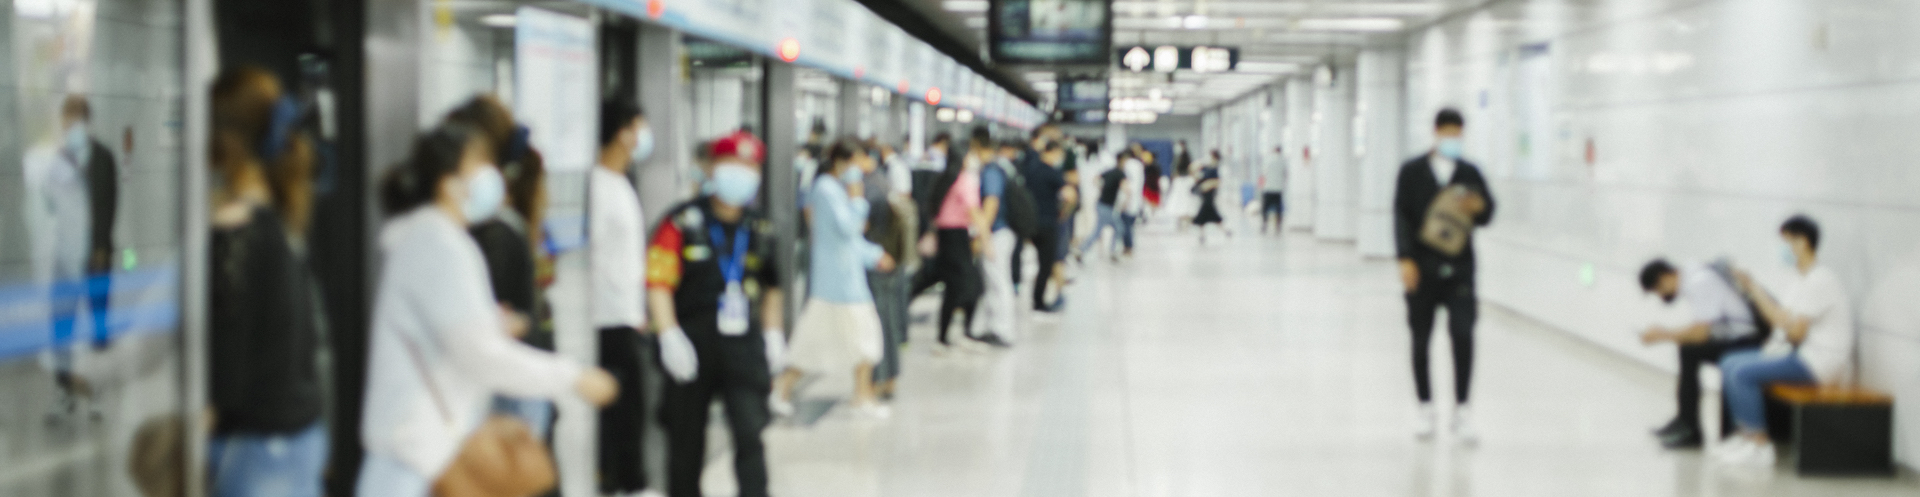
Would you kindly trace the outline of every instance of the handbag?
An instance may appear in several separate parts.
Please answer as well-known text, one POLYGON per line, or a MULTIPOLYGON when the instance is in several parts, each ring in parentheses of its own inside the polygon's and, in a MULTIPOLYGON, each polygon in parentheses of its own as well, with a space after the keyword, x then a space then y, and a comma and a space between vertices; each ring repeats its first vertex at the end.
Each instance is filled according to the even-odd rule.
MULTIPOLYGON (((544 493, 554 488, 557 482, 557 475, 551 454, 540 440, 535 438, 527 425, 518 419, 504 416, 491 416, 466 437, 450 464, 434 480, 431 491, 434 497, 526 497, 544 493)), ((412 342, 403 337, 399 340, 406 348, 442 419, 449 423, 454 422, 452 414, 430 376, 423 356, 412 342)))
POLYGON ((1422 243, 1449 257, 1460 255, 1469 240, 1473 226, 1473 217, 1466 212, 1465 204, 1468 197, 1473 194, 1469 188, 1459 185, 1452 185, 1445 188, 1435 197, 1427 212, 1419 234, 1422 243))

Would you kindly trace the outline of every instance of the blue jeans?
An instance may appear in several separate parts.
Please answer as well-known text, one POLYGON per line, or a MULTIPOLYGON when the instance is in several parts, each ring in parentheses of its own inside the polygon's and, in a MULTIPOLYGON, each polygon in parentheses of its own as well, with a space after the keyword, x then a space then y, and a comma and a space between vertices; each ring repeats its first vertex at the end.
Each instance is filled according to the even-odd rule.
POLYGON ((1726 401, 1737 424, 1744 430, 1755 432, 1765 432, 1767 428, 1764 401, 1764 390, 1770 383, 1814 383, 1815 379, 1796 353, 1788 356, 1771 358, 1764 357, 1757 351, 1747 351, 1730 355, 1721 361, 1720 367, 1723 372, 1723 388, 1726 401))
POLYGON ((1124 248, 1131 249, 1133 245, 1132 228, 1132 216, 1117 213, 1112 205, 1097 205, 1097 226, 1087 239, 1083 241, 1079 251, 1084 253, 1100 239, 1103 231, 1111 228, 1114 233, 1113 244, 1124 244, 1124 248))
POLYGON ((322 423, 316 422, 308 427, 293 433, 265 434, 238 433, 214 436, 208 446, 210 481, 214 497, 241 497, 270 495, 293 497, 319 497, 322 491, 322 475, 329 449, 326 429, 322 423))
POLYGON ((493 412, 510 416, 525 422, 532 432, 535 439, 545 441, 548 436, 548 431, 554 416, 554 407, 552 403, 546 400, 538 399, 524 399, 507 396, 496 396, 493 405, 493 412))

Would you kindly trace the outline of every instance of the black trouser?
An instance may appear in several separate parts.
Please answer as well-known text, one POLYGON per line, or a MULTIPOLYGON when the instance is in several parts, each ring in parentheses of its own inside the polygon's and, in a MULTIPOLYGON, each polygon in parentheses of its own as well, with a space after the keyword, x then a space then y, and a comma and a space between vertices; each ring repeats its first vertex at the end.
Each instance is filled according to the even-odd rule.
MULTIPOLYGON (((1035 232, 1031 240, 1035 248, 1036 258, 1039 264, 1032 285, 1033 307, 1037 310, 1045 309, 1048 304, 1045 299, 1046 291, 1049 280, 1053 277, 1054 266, 1058 259, 1060 239, 1056 226, 1049 226, 1043 223, 1035 232)), ((1020 259, 1016 258, 1014 262, 1017 266, 1020 259)))
POLYGON ((645 413, 643 372, 650 358, 641 354, 640 339, 634 327, 605 327, 598 331, 599 364, 618 382, 619 390, 615 400, 599 412, 599 488, 606 493, 638 492, 646 488, 646 473, 643 461, 643 444, 645 413))
POLYGON ((948 344, 948 329, 955 311, 964 311, 963 336, 971 337, 971 324, 981 288, 979 270, 973 263, 972 238, 966 228, 944 228, 937 231, 937 252, 927 272, 916 281, 912 294, 918 295, 936 283, 944 283, 941 309, 938 318, 938 339, 941 344, 948 344))
POLYGON ((675 497, 701 497, 701 476, 706 460, 706 439, 710 405, 716 397, 723 402, 734 451, 733 460, 740 497, 767 497, 768 477, 762 433, 771 418, 767 403, 771 389, 771 379, 765 359, 763 338, 757 331, 736 337, 723 337, 713 330, 709 319, 707 329, 685 331, 695 346, 699 367, 696 379, 688 383, 668 382, 660 414, 668 432, 668 495, 675 497))
POLYGON ((1429 375, 1429 351, 1438 309, 1444 306, 1449 316, 1448 329, 1454 366, 1455 396, 1458 404, 1466 404, 1469 398, 1474 356, 1473 329, 1477 319, 1477 300, 1471 275, 1454 275, 1450 278, 1440 278, 1437 271, 1422 267, 1420 282, 1415 291, 1405 296, 1408 305, 1407 316, 1412 334, 1412 360, 1416 390, 1419 399, 1422 403, 1431 402, 1431 389, 1429 375))
MULTIPOLYGON (((1757 349, 1764 344, 1764 336, 1754 336, 1735 340, 1717 340, 1694 344, 1684 344, 1678 347, 1679 361, 1679 370, 1677 390, 1678 411, 1677 418, 1683 423, 1697 430, 1700 426, 1699 408, 1701 393, 1699 374, 1701 367, 1709 363, 1717 364, 1722 357, 1737 352, 1757 349)), ((1730 411, 1722 401, 1721 422, 1723 434, 1732 433, 1734 425, 1730 411)))

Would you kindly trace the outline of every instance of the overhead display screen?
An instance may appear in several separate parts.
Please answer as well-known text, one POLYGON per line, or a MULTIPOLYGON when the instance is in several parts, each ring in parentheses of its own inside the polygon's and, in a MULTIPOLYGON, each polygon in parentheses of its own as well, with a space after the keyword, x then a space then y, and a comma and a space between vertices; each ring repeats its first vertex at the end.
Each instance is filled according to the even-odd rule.
POLYGON ((1105 109, 1108 105, 1108 81, 1103 77, 1064 79, 1058 84, 1058 109, 1072 110, 1105 109))
POLYGON ((990 55, 996 62, 1006 64, 1077 64, 1106 65, 1110 59, 1112 34, 1111 7, 1109 0, 991 0, 988 31, 990 55))

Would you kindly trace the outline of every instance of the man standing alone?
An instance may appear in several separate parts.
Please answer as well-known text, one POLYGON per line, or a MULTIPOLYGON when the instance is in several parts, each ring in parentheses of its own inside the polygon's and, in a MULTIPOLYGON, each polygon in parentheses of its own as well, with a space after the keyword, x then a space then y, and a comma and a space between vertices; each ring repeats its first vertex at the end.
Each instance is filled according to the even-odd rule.
POLYGON ((1475 257, 1470 235, 1473 228, 1490 223, 1495 204, 1479 168, 1462 158, 1463 116, 1454 109, 1443 109, 1435 119, 1435 146, 1431 152, 1404 162, 1399 171, 1393 208, 1396 249, 1408 307, 1407 315, 1412 333, 1412 360, 1419 404, 1416 435, 1423 439, 1432 437, 1436 424, 1429 379, 1428 352, 1437 310, 1443 306, 1447 309, 1449 334, 1453 354, 1456 408, 1452 420, 1453 433, 1461 442, 1474 443, 1478 438, 1471 425, 1468 404, 1473 358, 1473 328, 1478 314, 1475 287, 1475 257), (1453 227, 1452 238, 1459 243, 1447 245, 1445 236, 1432 236, 1437 231, 1446 234, 1445 226, 1426 226, 1430 223, 1445 223, 1446 213, 1471 224, 1453 227))

